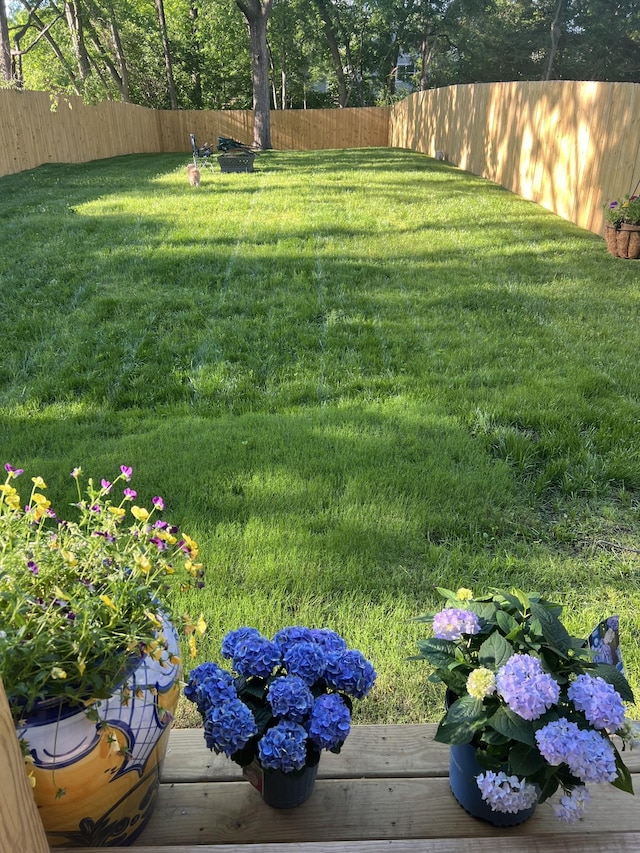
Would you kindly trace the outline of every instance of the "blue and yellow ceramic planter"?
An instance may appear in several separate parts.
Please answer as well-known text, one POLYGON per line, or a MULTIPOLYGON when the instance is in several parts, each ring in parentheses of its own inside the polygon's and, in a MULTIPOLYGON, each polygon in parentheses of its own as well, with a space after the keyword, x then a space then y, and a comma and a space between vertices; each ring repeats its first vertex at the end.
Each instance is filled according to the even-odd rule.
MULTIPOLYGON (((161 767, 179 694, 180 665, 167 663, 163 665, 149 657, 145 657, 124 684, 110 699, 100 701, 86 710, 45 703, 27 719, 26 725, 17 730, 19 738, 26 741, 33 763, 34 795, 50 846, 121 846, 131 844, 149 820, 157 798, 161 767)), ((174 630, 165 626, 164 634, 169 640, 172 654, 179 656, 178 640, 174 630)))

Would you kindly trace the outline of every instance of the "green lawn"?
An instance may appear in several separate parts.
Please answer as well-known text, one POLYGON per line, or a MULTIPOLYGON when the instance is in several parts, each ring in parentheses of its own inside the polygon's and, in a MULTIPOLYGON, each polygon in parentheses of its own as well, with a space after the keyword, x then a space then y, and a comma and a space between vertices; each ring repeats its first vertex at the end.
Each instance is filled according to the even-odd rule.
POLYGON ((204 171, 201 188, 191 189, 186 178, 187 155, 132 156, 80 165, 52 165, 0 179, 0 328, 4 352, 0 365, 0 460, 44 477, 57 511, 73 500, 72 467, 100 479, 129 464, 142 501, 163 494, 171 517, 199 541, 208 576, 206 589, 185 596, 184 607, 210 623, 200 660, 217 656, 222 633, 246 623, 270 633, 287 624, 328 625, 369 656, 379 672, 377 688, 357 709, 359 722, 436 719, 442 693, 427 682, 426 664, 407 660, 422 629, 410 618, 434 607, 433 586, 520 586, 566 603, 570 632, 584 635, 602 616, 620 613, 623 649, 631 684, 638 688, 640 616, 638 515, 640 490, 640 265, 607 256, 603 240, 477 177, 414 153, 395 149, 260 154, 253 175, 204 171))

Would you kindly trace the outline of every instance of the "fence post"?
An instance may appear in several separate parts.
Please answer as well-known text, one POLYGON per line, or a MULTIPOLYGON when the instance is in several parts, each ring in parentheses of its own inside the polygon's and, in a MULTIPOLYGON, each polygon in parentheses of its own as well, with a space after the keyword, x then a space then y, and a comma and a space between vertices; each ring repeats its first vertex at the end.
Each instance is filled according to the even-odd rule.
POLYGON ((2 779, 0 783, 0 836, 4 850, 14 853, 49 853, 50 850, 26 772, 12 717, 2 682, 0 678, 0 766, 2 770, 2 779))

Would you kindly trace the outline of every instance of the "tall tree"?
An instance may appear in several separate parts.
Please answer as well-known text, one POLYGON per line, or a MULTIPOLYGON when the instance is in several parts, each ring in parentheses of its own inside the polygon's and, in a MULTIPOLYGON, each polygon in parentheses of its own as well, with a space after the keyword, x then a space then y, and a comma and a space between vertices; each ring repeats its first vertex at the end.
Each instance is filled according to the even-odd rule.
POLYGON ((263 149, 271 149, 270 104, 269 67, 269 57, 267 39, 267 25, 271 11, 273 0, 235 0, 237 5, 245 17, 248 25, 252 63, 252 74, 254 125, 254 146, 263 149))
POLYGON ((173 73, 173 66, 167 30, 166 20, 163 0, 155 0, 156 10, 161 38, 162 42, 168 93, 171 109, 177 110, 178 106, 177 97, 173 73))
POLYGON ((13 76, 12 71, 11 54, 11 50, 9 38, 8 23, 6 6, 4 0, 0 0, 0 75, 3 80, 7 82, 11 82, 13 76))

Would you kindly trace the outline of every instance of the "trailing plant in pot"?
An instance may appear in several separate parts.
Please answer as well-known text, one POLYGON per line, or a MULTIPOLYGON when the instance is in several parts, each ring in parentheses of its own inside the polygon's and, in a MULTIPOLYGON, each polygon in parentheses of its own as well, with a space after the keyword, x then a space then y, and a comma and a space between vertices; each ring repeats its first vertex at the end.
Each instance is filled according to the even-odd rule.
POLYGON ((202 664, 191 671, 184 695, 196 705, 203 719, 205 741, 208 748, 225 754, 242 767, 247 777, 261 792, 265 802, 275 807, 286 808, 301 804, 311 795, 321 751, 339 752, 350 730, 352 700, 366 697, 375 682, 376 672, 360 651, 348 648, 344 639, 331 630, 293 626, 279 630, 271 641, 254 628, 245 627, 229 632, 222 641, 222 656, 230 660, 233 673, 212 662, 202 664))
POLYGON ((609 252, 615 256, 631 259, 640 259, 640 195, 627 195, 621 199, 613 200, 605 206, 605 218, 607 225, 605 231, 605 237, 609 252))
POLYGON ((160 495, 153 498, 148 509, 136 503, 137 493, 130 487, 132 468, 123 465, 114 480, 89 481, 83 495, 81 468, 72 471, 77 496, 73 521, 59 517, 47 496, 45 480, 35 475, 21 498, 16 481, 24 472, 6 464, 6 480, 0 487, 0 670, 22 747, 30 762, 35 794, 51 844, 77 842, 89 844, 128 843, 143 827, 150 813, 173 710, 179 695, 180 654, 176 628, 183 627, 195 655, 196 636, 205 629, 202 619, 195 625, 172 611, 172 585, 200 587, 204 582, 196 542, 160 517, 165 505, 160 495), (130 787, 136 790, 132 816, 123 812, 130 787))
POLYGON ((529 816, 537 804, 560 792, 554 811, 560 820, 572 823, 582 818, 589 799, 587 784, 608 782, 633 794, 631 777, 614 742, 637 745, 639 736, 638 725, 627 719, 624 702, 633 702, 633 693, 624 675, 613 665, 594 662, 585 640, 570 636, 561 621, 562 606, 514 589, 476 597, 464 587, 456 592, 437 589, 447 602, 441 611, 417 618, 431 625, 434 637, 418 641, 420 656, 434 667, 430 680, 446 684, 448 706, 437 728, 436 740, 452 746, 451 784, 455 796, 472 814, 495 823, 516 823, 529 816), (466 801, 455 780, 459 747, 473 755, 475 784, 469 790, 478 810, 466 801))

